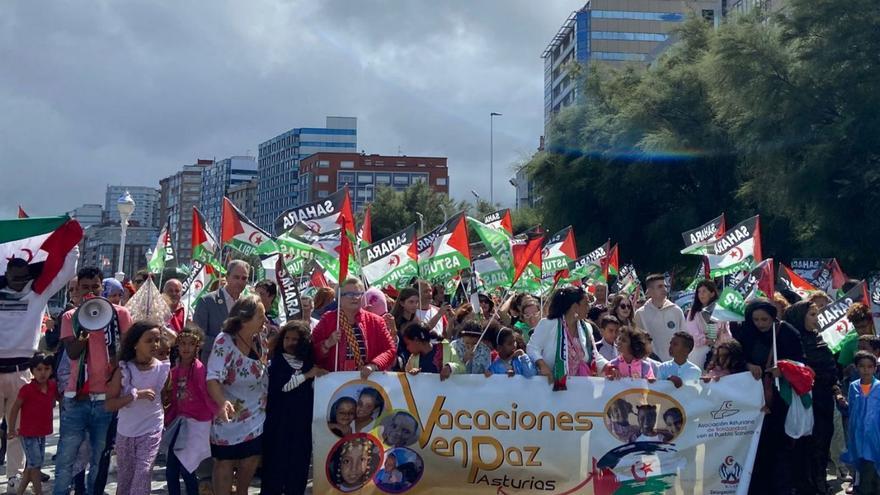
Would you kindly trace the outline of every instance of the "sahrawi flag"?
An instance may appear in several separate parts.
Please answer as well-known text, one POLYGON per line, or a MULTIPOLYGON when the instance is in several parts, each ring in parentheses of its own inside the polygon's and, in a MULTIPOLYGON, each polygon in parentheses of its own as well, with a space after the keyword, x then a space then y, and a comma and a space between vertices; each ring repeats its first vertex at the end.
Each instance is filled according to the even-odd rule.
POLYGON ((418 248, 419 270, 422 277, 431 281, 440 279, 444 280, 457 275, 462 270, 470 267, 470 250, 468 238, 466 218, 463 212, 455 215, 443 224, 422 237, 418 241, 418 248))
POLYGON ((718 239, 711 239, 688 247, 681 251, 684 254, 705 256, 709 264, 710 278, 717 277, 737 272, 751 270, 754 264, 762 260, 761 251, 760 228, 759 216, 757 215, 738 224, 718 239))
POLYGON ((551 290, 558 282, 562 278, 567 278, 570 263, 574 261, 577 257, 576 245, 572 227, 568 226, 555 234, 548 239, 542 251, 542 261, 541 265, 542 277, 542 288, 545 292, 551 290))
POLYGON ((602 279, 603 272, 602 268, 603 260, 608 258, 611 250, 610 245, 610 239, 602 245, 598 247, 589 253, 574 260, 569 265, 569 281, 572 282, 586 280, 589 282, 607 281, 602 279))
POLYGON ((620 446, 604 454, 595 465, 596 473, 601 480, 602 490, 597 488, 596 493, 609 494, 660 494, 674 492, 676 475, 686 466, 686 461, 677 450, 674 444, 654 441, 640 441, 620 446))
MULTIPOLYGON (((500 268, 506 271, 508 279, 512 279, 513 273, 513 263, 511 251, 511 236, 504 226, 504 222, 500 221, 493 223, 482 222, 471 217, 467 217, 468 224, 478 236, 486 249, 500 268)), ((491 220, 495 214, 501 216, 499 211, 485 218, 491 220)))
POLYGON ((482 223, 493 229, 503 232, 509 237, 513 237, 512 223, 510 211, 509 209, 502 209, 487 215, 483 218, 482 223))
MULTIPOLYGON (((301 222, 306 224, 310 230, 319 234, 340 229, 346 221, 346 214, 351 220, 351 205, 347 187, 346 187, 325 198, 318 201, 290 209, 281 214, 274 222, 275 234, 280 234, 289 230, 297 224, 301 222)), ((354 231, 353 222, 350 230, 354 231)))
MULTIPOLYGON (((27 263, 32 274, 37 274, 32 284, 32 290, 40 295, 51 288, 53 292, 62 288, 68 280, 58 280, 59 274, 65 265, 67 257, 82 239, 83 231, 78 222, 66 216, 0 220, 0 275, 5 275, 8 263, 16 258, 27 263)), ((76 260, 70 262, 75 264, 76 260)))
POLYGON ((839 351, 847 334, 854 330, 854 326, 846 317, 847 310, 855 303, 870 304, 870 299, 867 285, 863 280, 840 298, 824 308, 818 315, 819 331, 822 338, 828 345, 833 354, 839 351))
POLYGON ((223 246, 229 246, 245 255, 256 255, 261 245, 271 240, 271 236, 246 217, 228 198, 224 196, 223 200, 221 230, 221 242, 223 246))
POLYGON ((810 293, 818 290, 805 279, 800 276, 793 270, 784 264, 780 263, 777 278, 777 287, 780 291, 785 290, 793 292, 802 298, 808 297, 810 293))
POLYGON ((171 267, 177 263, 171 241, 171 237, 169 227, 169 222, 167 219, 164 225, 160 232, 151 258, 148 262, 148 269, 153 273, 162 273, 166 267, 171 267))
POLYGON ((371 215, 371 205, 367 205, 362 223, 357 235, 358 241, 358 247, 363 248, 368 247, 372 242, 371 215))
POLYGON ((773 262, 772 258, 768 258, 757 266, 734 287, 725 287, 719 297, 712 312, 714 318, 721 321, 745 321, 745 306, 754 299, 761 297, 772 298, 774 283, 773 262))
POLYGON ((513 238, 512 251, 514 270, 512 282, 513 288, 535 295, 539 294, 541 290, 542 247, 546 238, 541 227, 537 227, 513 238))
POLYGON ((412 224, 403 230, 377 242, 362 250, 360 258, 364 264, 362 272, 368 283, 372 286, 383 288, 389 287, 398 288, 408 284, 411 279, 418 276, 418 255, 416 225, 412 224))

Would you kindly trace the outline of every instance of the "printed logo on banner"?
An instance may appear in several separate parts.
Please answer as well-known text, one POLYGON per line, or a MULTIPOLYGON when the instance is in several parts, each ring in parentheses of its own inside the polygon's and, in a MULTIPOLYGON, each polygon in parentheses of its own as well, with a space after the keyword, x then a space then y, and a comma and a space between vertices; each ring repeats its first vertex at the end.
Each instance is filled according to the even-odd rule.
POLYGON ((727 456, 724 461, 720 466, 718 472, 721 479, 721 483, 727 485, 734 485, 739 483, 742 472, 742 466, 737 462, 733 456, 727 456))
POLYGON ((719 409, 710 412, 714 420, 718 420, 726 418, 735 415, 741 411, 733 407, 733 401, 724 401, 719 409))

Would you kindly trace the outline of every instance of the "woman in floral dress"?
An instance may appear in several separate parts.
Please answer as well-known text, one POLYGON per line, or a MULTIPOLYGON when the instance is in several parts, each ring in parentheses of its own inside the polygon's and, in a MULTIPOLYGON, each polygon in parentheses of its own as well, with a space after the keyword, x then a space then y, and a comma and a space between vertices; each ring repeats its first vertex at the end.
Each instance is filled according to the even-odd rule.
POLYGON ((207 380, 208 391, 214 401, 221 406, 211 428, 211 449, 214 465, 212 477, 214 495, 230 495, 234 471, 237 493, 246 493, 260 459, 268 389, 268 366, 266 336, 264 329, 265 309, 257 296, 240 298, 231 309, 222 331, 215 339, 208 363, 207 380))

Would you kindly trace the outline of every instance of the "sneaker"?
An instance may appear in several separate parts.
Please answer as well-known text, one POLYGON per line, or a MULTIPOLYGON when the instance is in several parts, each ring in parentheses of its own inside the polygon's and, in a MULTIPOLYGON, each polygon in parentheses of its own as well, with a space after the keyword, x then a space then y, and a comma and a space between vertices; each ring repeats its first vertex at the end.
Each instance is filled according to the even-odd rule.
POLYGON ((17 493, 17 489, 21 481, 21 476, 17 474, 12 477, 8 479, 7 485, 7 489, 6 493, 10 493, 14 494, 17 493))

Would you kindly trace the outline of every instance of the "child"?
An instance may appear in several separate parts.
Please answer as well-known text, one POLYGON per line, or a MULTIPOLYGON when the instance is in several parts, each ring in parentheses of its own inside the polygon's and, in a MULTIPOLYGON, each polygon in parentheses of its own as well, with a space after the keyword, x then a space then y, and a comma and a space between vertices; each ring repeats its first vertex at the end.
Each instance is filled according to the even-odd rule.
POLYGON ((309 323, 302 320, 292 320, 283 325, 274 343, 269 371, 269 384, 263 442, 262 493, 304 493, 307 485, 309 465, 312 451, 312 413, 314 398, 313 379, 325 375, 327 371, 315 366, 313 357, 309 323))
POLYGON ((466 370, 453 347, 446 341, 432 341, 433 336, 428 328, 423 323, 415 323, 407 326, 403 333, 403 338, 406 348, 411 354, 406 366, 405 371, 411 374, 416 374, 420 372, 439 373, 441 381, 446 379, 454 373, 462 373, 466 370))
POLYGON ((874 375, 877 369, 877 357, 867 351, 858 351, 853 360, 859 372, 859 380, 855 380, 850 384, 848 393, 849 417, 847 432, 847 450, 842 457, 843 461, 856 467, 859 474, 855 494, 880 494, 880 465, 876 462, 880 457, 880 430, 877 425, 880 420, 880 381, 874 375))
POLYGON ((658 370, 658 378, 662 380, 668 380, 672 381, 676 388, 681 387, 684 381, 697 381, 701 378, 702 372, 699 366, 687 360, 694 347, 694 339, 692 335, 685 331, 679 331, 674 333, 669 346, 669 354, 673 358, 661 364, 658 370))
POLYGON ((332 407, 328 425, 329 429, 336 435, 340 437, 347 436, 353 432, 352 427, 356 414, 357 405, 357 401, 350 397, 342 397, 336 401, 332 407))
POLYGON ((638 405, 637 411, 638 422, 640 430, 640 434, 636 440, 638 442, 648 442, 665 441, 664 435, 656 430, 657 414, 658 405, 638 405))
POLYGON ((710 360, 707 373, 703 377, 704 381, 714 380, 716 381, 722 377, 741 372, 746 371, 746 363, 742 347, 738 341, 732 339, 723 342, 716 345, 714 352, 710 360))
POLYGON ((403 482, 403 474, 397 467, 397 456, 392 452, 387 454, 383 468, 378 473, 376 477, 376 482, 380 485, 396 485, 403 482))
POLYGON ((505 374, 511 377, 515 375, 521 375, 527 378, 533 377, 537 374, 537 370, 528 355, 521 349, 516 349, 516 341, 515 332, 509 328, 504 327, 497 333, 496 342, 496 350, 498 353, 498 357, 492 364, 485 373, 487 377, 493 374, 505 374))
POLYGON ((478 342, 478 340, 483 333, 482 328, 479 323, 473 321, 469 321, 462 326, 459 332, 459 338, 452 342, 452 348, 461 359, 465 367, 464 373, 471 374, 480 374, 485 372, 491 364, 491 348, 484 342, 478 342))
POLYGON ((597 346, 597 350, 609 361, 618 357, 618 352, 615 345, 620 327, 620 322, 614 315, 604 315, 599 321, 600 332, 602 337, 597 346))
POLYGON ((202 331, 194 323, 189 323, 181 330, 176 340, 177 365, 171 370, 168 391, 167 427, 165 437, 167 444, 167 453, 166 478, 169 495, 180 495, 180 479, 182 475, 188 495, 198 495, 198 480, 195 471, 201 461, 210 456, 210 445, 209 440, 210 426, 217 407, 208 394, 206 381, 207 369, 198 358, 204 338, 202 331), (180 448, 176 448, 178 437, 182 434, 180 448), (186 460, 181 460, 178 454, 186 460))
POLYGON ((157 360, 155 356, 159 351, 161 335, 159 322, 140 321, 133 324, 124 335, 118 358, 119 366, 113 373, 109 384, 105 407, 111 411, 118 411, 117 435, 115 448, 117 457, 117 480, 119 493, 138 495, 148 495, 151 489, 151 470, 160 446, 163 431, 164 415, 160 392, 167 382, 170 370, 170 362, 157 360))
POLYGON ((58 393, 55 381, 51 379, 54 357, 36 353, 31 362, 30 369, 34 379, 19 390, 18 395, 11 409, 8 423, 9 427, 8 438, 20 437, 26 460, 26 465, 17 491, 17 495, 22 495, 30 482, 35 495, 42 495, 41 469, 44 461, 46 436, 53 434, 53 410, 58 393), (19 410, 23 413, 17 429, 13 428, 18 418, 19 410))
POLYGON ((653 369, 645 359, 648 355, 648 334, 636 328, 622 327, 617 340, 618 357, 610 361, 606 367, 606 376, 612 379, 616 377, 643 378, 653 381, 655 377, 653 369))

